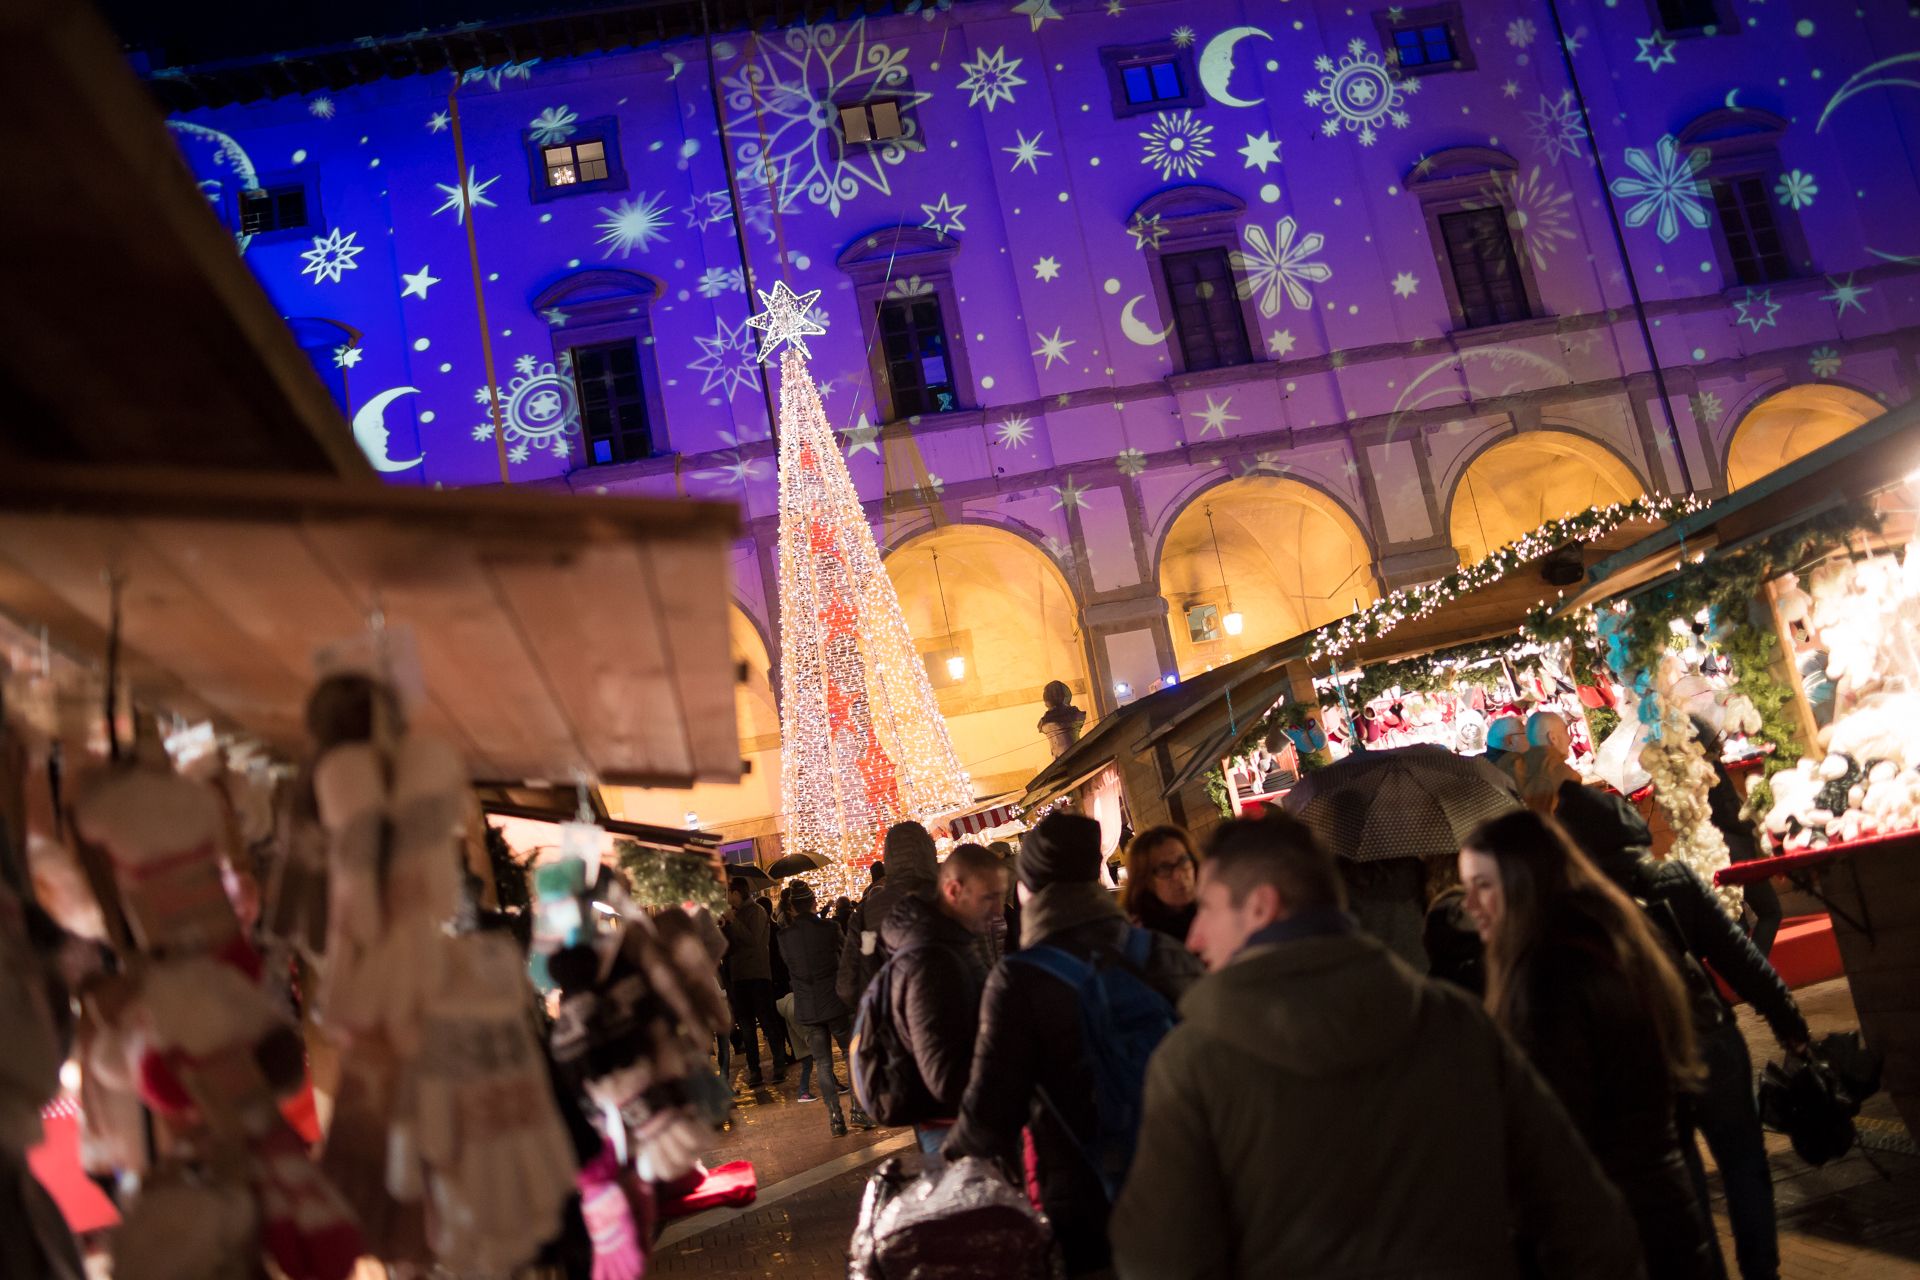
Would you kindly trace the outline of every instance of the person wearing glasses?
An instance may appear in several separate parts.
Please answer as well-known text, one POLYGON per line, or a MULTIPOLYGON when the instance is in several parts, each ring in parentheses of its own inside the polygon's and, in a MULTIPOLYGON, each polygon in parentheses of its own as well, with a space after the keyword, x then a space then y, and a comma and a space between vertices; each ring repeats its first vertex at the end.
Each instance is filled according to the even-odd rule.
POLYGON ((1134 923, 1184 942, 1197 910, 1197 859, 1186 832, 1178 826, 1162 825, 1137 834, 1128 845, 1126 859, 1127 877, 1123 892, 1122 910, 1134 923))

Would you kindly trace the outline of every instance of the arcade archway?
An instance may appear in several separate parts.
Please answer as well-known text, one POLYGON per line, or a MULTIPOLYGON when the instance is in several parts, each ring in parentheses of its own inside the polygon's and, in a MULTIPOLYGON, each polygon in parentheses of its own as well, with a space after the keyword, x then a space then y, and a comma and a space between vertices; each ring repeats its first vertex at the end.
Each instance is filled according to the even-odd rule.
POLYGON ((1170 526, 1160 555, 1159 584, 1170 610, 1168 620, 1179 673, 1183 679, 1341 617, 1377 596, 1371 547, 1361 529, 1336 501, 1305 483, 1278 477, 1254 476, 1231 480, 1207 490, 1187 504, 1170 526))
POLYGON ((1727 482, 1729 491, 1739 489, 1829 443, 1884 412, 1884 406, 1856 391, 1835 385, 1811 384, 1791 387, 1764 398, 1747 411, 1730 438, 1727 457, 1727 482))
POLYGON ((1537 430, 1510 437, 1483 452, 1466 469, 1455 487, 1449 519, 1450 539, 1463 565, 1472 565, 1499 548, 1551 521, 1599 505, 1630 500, 1645 491, 1639 478, 1628 465, 1601 444, 1566 431, 1537 430))
POLYGON ((910 631, 923 658, 962 765, 972 777, 975 794, 982 797, 1022 786, 1053 758, 1036 726, 1045 709, 1041 691, 1050 680, 1063 680, 1074 690, 1076 705, 1090 712, 1089 681, 1077 606, 1060 571, 1039 548, 1015 534, 980 524, 952 524, 912 539, 885 557, 885 568, 897 592, 910 631))

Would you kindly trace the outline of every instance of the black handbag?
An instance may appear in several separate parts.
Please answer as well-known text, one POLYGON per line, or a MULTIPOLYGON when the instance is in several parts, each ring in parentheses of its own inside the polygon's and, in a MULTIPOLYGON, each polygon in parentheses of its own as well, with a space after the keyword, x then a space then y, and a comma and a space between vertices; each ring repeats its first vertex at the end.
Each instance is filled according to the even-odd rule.
POLYGON ((1806 1057, 1790 1057, 1783 1063, 1769 1063, 1762 1072, 1759 1087, 1760 1112, 1765 1125, 1788 1135, 1798 1156, 1816 1167, 1846 1155, 1858 1138, 1854 1122, 1864 1101, 1879 1088, 1881 1055, 1863 1046, 1857 1033, 1837 1033, 1822 1038, 1806 1057))

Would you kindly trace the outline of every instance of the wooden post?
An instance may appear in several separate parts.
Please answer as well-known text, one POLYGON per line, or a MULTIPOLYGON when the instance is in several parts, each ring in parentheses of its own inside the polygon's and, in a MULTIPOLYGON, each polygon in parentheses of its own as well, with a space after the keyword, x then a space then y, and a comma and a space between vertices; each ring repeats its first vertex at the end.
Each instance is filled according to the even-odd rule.
POLYGON ((1790 689, 1806 753, 1818 755, 1819 730, 1800 677, 1791 631, 1781 616, 1778 601, 1781 580, 1777 578, 1766 583, 1760 599, 1774 627, 1779 651, 1769 672, 1790 689))

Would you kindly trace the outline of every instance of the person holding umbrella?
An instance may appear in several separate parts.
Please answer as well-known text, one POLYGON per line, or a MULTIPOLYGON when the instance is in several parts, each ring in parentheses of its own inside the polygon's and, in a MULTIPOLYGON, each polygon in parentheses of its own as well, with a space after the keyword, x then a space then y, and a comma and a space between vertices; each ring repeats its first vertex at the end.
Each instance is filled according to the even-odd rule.
POLYGON ((1423 934, 1426 926, 1428 866, 1455 858, 1461 842, 1478 824, 1521 806, 1513 779, 1483 759, 1459 756, 1439 746, 1425 744, 1360 753, 1306 775, 1282 800, 1283 809, 1299 818, 1337 859, 1350 909, 1362 927, 1420 973, 1429 969, 1423 934))

